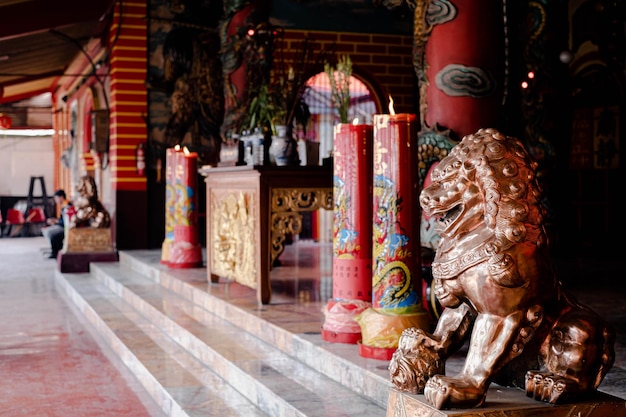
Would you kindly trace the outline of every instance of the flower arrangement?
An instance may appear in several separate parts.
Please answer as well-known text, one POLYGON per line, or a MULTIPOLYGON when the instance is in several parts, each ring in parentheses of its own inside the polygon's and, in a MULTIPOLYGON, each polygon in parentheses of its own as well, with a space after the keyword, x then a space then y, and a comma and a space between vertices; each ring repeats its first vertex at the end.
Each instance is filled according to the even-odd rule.
POLYGON ((325 63, 324 70, 328 76, 331 89, 331 95, 332 101, 338 110, 340 122, 343 123, 348 123, 348 113, 350 105, 350 80, 352 73, 352 63, 349 55, 340 55, 335 67, 331 66, 328 62, 325 63))

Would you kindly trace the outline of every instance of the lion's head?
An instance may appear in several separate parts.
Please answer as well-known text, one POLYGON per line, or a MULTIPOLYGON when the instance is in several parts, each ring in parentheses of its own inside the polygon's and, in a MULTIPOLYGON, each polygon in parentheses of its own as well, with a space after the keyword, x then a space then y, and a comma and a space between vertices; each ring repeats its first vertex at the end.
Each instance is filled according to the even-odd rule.
MULTIPOLYGON (((505 253, 508 248, 523 242, 531 242, 538 246, 546 245, 546 236, 542 226, 544 211, 540 203, 541 188, 535 176, 536 165, 518 139, 506 136, 494 129, 480 129, 475 134, 467 135, 433 171, 431 176, 432 182, 420 195, 420 203, 425 213, 438 218, 436 229, 442 238, 433 265, 433 274, 436 278, 449 279, 470 267, 488 260, 491 264, 491 271, 494 275, 503 274, 503 284, 507 286, 506 277, 512 267, 511 260, 505 253)), ((507 285, 517 285, 513 281, 507 285)))
POLYGON ((83 175, 79 180, 76 185, 76 189, 81 199, 85 201, 88 204, 93 204, 98 201, 98 197, 97 188, 94 178, 88 175, 83 175))
POLYGON ((101 203, 98 198, 97 186, 94 178, 88 175, 83 175, 76 184, 76 190, 79 194, 74 201, 74 205, 76 209, 76 213, 73 218, 70 227, 87 227, 105 228, 110 226, 110 216, 108 212, 101 203))

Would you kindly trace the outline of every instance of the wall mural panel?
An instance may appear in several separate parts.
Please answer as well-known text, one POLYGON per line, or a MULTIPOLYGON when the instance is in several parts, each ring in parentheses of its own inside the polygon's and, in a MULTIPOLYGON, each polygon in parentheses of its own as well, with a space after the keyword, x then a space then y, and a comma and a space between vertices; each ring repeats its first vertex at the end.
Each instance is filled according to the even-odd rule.
POLYGON ((201 164, 215 164, 218 160, 221 141, 220 132, 223 116, 223 90, 218 25, 222 12, 222 1, 173 1, 155 0, 150 3, 149 47, 150 53, 148 76, 148 85, 150 97, 150 130, 149 163, 161 160, 165 149, 176 145, 187 146, 190 150, 198 152, 201 164))

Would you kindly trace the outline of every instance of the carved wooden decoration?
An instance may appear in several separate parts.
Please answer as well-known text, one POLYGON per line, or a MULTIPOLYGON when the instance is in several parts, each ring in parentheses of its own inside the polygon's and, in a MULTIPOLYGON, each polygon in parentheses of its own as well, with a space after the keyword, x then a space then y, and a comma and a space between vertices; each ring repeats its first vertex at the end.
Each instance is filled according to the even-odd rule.
POLYGON ((255 227, 260 227, 255 223, 256 195, 252 192, 218 190, 211 193, 209 200, 211 217, 208 221, 212 222, 212 234, 210 241, 213 247, 212 269, 214 273, 232 279, 241 284, 253 288, 257 288, 257 269, 255 265, 255 246, 248 243, 255 241, 255 227), (220 197, 215 196, 215 192, 221 192, 220 197))

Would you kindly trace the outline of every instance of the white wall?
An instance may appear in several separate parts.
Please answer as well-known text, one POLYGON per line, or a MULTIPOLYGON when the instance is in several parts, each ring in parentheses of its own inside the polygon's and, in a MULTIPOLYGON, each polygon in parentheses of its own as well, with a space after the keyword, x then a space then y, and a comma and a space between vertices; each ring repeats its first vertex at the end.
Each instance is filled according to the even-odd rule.
MULTIPOLYGON (((46 192, 50 197, 54 192, 54 154, 52 144, 52 137, 30 137, 0 136, 0 196, 27 196, 28 194, 31 176, 44 176, 46 192)), ((41 196, 41 190, 38 182, 34 189, 34 196, 41 196)))

